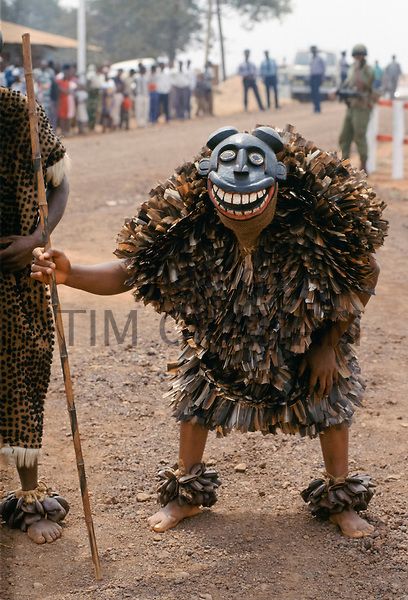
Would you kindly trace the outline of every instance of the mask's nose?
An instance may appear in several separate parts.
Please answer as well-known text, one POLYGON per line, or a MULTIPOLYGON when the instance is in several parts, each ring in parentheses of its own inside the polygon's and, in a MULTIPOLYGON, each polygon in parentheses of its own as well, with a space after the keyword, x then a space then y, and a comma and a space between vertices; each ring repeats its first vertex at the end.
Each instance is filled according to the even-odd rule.
POLYGON ((234 172, 235 174, 244 175, 248 175, 249 171, 247 163, 247 153, 245 149, 241 148, 238 152, 237 154, 236 161, 234 167, 234 172))

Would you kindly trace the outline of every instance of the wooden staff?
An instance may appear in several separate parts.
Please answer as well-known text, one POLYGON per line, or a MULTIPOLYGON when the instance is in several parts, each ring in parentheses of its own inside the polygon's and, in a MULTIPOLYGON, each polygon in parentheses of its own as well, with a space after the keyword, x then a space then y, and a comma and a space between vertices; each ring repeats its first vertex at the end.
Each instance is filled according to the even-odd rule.
MULTIPOLYGON (((101 579, 101 570, 91 510, 84 462, 75 404, 67 350, 55 275, 53 274, 51 284, 51 300, 59 349, 69 416, 75 453, 84 513, 88 534, 93 563, 95 568, 95 575, 97 580, 101 579)), ((23 56, 28 103, 30 131, 32 154, 42 235, 42 244, 47 250, 51 245, 48 221, 48 208, 41 159, 41 152, 39 138, 37 107, 34 90, 30 38, 30 34, 26 33, 22 36, 23 56)))

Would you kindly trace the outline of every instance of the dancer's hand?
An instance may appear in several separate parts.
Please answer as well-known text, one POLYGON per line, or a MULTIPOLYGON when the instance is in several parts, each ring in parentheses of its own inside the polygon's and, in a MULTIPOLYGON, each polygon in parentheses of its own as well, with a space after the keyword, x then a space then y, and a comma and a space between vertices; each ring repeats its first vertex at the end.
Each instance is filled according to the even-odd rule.
POLYGON ((299 375, 302 375, 308 368, 309 372, 309 392, 311 393, 317 389, 317 394, 321 397, 330 393, 333 385, 338 379, 338 369, 335 351, 333 347, 327 344, 317 344, 311 346, 304 356, 299 369, 299 375))
POLYGON ((33 252, 34 261, 31 268, 31 277, 36 280, 49 284, 51 281, 51 276, 54 271, 57 284, 65 284, 71 272, 71 265, 69 260, 63 252, 55 249, 48 249, 45 253, 43 248, 35 248, 33 252))
POLYGON ((16 272, 23 269, 31 263, 33 250, 40 241, 31 235, 24 236, 12 235, 0 238, 0 264, 0 270, 6 272, 16 272))

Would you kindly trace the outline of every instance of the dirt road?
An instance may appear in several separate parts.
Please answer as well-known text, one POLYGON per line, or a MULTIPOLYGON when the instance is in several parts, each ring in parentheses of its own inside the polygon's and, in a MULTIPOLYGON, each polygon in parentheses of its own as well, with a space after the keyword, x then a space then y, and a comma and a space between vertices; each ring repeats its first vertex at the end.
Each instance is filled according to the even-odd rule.
MULTIPOLYGON (((318 441, 236 434, 220 440, 211 435, 205 457, 219 469, 223 483, 217 507, 163 535, 148 530, 145 518, 155 510, 155 472, 160 460, 172 464, 177 456, 177 430, 164 400, 166 363, 178 354, 172 324, 164 324, 152 310, 135 304, 130 294, 112 298, 93 297, 70 289, 60 290, 63 304, 75 326, 69 328, 73 341, 70 351, 79 418, 104 575, 100 585, 94 582, 83 521, 59 364, 56 359, 47 404, 44 446, 41 473, 69 499, 72 507, 62 539, 51 546, 35 547, 23 533, 0 530, 0 600, 120 600, 124 599, 249 600, 358 600, 408 600, 408 506, 407 462, 408 456, 407 309, 408 195, 385 184, 383 176, 379 191, 389 203, 390 235, 379 257, 382 273, 376 298, 371 301, 364 319, 360 358, 368 384, 365 408, 359 411, 352 431, 351 468, 371 473, 379 487, 367 516, 377 527, 376 537, 360 541, 341 538, 332 526, 312 521, 299 496, 299 490, 323 469, 318 441), (109 319, 121 329, 133 309, 135 345, 129 332, 122 344, 116 342, 109 319), (236 463, 247 463, 246 473, 235 473, 236 463), (106 345, 105 325, 110 336, 110 345, 106 345)), ((133 215, 155 181, 169 176, 178 163, 193 156, 214 128, 230 123, 242 129, 266 121, 278 125, 294 123, 298 130, 324 147, 334 150, 343 108, 330 103, 321 115, 310 114, 310 106, 289 105, 275 115, 252 114, 160 126, 150 129, 72 139, 66 142, 73 161, 70 204, 65 218, 54 238, 54 245, 66 249, 74 261, 110 260, 116 234, 126 216, 133 215)), ((2 490, 16 486, 15 475, 10 467, 0 472, 2 490)))

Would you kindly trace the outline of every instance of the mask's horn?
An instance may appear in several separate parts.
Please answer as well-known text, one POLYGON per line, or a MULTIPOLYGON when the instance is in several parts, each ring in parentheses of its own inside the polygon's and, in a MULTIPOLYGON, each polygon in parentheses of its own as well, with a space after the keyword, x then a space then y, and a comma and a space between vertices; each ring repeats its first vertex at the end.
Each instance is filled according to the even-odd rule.
POLYGON ((211 133, 207 141, 207 147, 212 150, 221 142, 227 138, 239 132, 238 130, 230 126, 225 126, 211 133))

